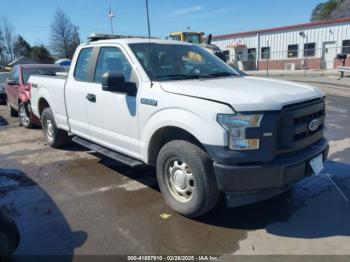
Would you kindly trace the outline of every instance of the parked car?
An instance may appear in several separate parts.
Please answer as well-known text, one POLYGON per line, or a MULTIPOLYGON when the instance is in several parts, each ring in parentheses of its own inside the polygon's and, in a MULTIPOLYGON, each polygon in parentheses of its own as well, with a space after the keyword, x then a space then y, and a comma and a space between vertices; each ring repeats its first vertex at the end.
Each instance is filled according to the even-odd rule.
POLYGON ((6 100, 5 85, 8 75, 8 73, 6 72, 0 72, 0 104, 6 104, 6 100))
POLYGON ((119 38, 93 35, 89 42, 81 45, 76 50, 69 73, 66 77, 31 76, 29 80, 32 86, 32 111, 41 119, 44 135, 49 145, 56 148, 64 146, 68 140, 68 134, 72 134, 75 142, 131 166, 135 166, 145 163, 156 167, 158 183, 166 202, 177 212, 190 217, 199 216, 209 211, 217 204, 221 192, 225 193, 228 206, 236 206, 270 198, 288 190, 295 182, 321 170, 328 153, 328 142, 324 137, 325 105, 324 93, 317 88, 299 83, 250 77, 232 68, 214 55, 197 45, 164 40, 135 38, 119 38), (197 61, 190 61, 195 56, 197 61))
POLYGON ((34 124, 40 124, 40 120, 32 114, 30 106, 30 86, 28 82, 29 77, 33 74, 48 75, 53 76, 57 72, 64 72, 64 68, 56 65, 46 64, 27 64, 25 65, 18 65, 14 67, 9 75, 8 80, 5 86, 5 90, 7 99, 7 105, 11 116, 14 117, 19 115, 20 124, 26 128, 30 128, 34 124))

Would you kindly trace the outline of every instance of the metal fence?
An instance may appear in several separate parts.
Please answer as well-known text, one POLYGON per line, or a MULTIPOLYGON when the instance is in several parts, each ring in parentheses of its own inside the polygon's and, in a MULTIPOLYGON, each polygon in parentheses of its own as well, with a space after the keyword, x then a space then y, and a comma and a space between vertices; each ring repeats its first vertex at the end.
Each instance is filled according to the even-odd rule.
POLYGON ((261 50, 257 53, 255 48, 246 48, 242 50, 226 51, 226 58, 229 63, 245 71, 258 70, 265 70, 267 75, 268 75, 269 70, 287 70, 285 71, 304 70, 306 72, 313 69, 335 69, 341 65, 350 65, 350 46, 337 46, 329 47, 325 45, 323 48, 293 49, 278 51, 261 50), (344 59, 338 59, 337 56, 342 53, 347 54, 348 58, 344 59))

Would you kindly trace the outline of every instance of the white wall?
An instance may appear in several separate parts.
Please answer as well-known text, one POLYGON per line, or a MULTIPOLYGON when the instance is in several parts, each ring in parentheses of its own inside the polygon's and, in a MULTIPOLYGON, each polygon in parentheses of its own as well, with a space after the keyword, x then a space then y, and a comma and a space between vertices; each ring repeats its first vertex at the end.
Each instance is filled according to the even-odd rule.
POLYGON ((229 50, 228 46, 238 44, 245 44, 249 48, 257 48, 257 53, 260 54, 259 48, 267 46, 270 46, 271 59, 288 59, 287 55, 288 45, 295 44, 299 44, 299 52, 298 57, 302 59, 303 55, 304 39, 299 34, 300 31, 304 31, 308 38, 307 43, 316 43, 316 57, 321 57, 323 44, 324 42, 335 41, 337 48, 336 53, 341 53, 342 40, 350 39, 350 22, 345 22, 343 23, 306 27, 284 31, 279 31, 249 35, 239 37, 222 39, 213 39, 213 43, 219 46, 223 50, 229 50), (258 40, 260 37, 260 47, 258 40))

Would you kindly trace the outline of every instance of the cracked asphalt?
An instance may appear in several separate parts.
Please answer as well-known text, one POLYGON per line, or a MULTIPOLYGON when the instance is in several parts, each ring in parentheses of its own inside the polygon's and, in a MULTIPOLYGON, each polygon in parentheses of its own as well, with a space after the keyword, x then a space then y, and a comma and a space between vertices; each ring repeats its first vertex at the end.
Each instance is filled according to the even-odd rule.
POLYGON ((236 208, 226 208, 223 202, 209 214, 197 219, 189 219, 179 215, 166 206, 159 191, 154 170, 150 168, 133 169, 85 149, 73 143, 61 150, 50 148, 45 142, 40 128, 27 130, 19 126, 17 118, 10 118, 5 106, 0 106, 0 207, 8 212, 15 220, 21 235, 21 243, 15 255, 66 255, 66 261, 72 261, 76 255, 123 254, 191 254, 224 255, 228 257, 234 254, 345 254, 350 255, 350 203, 346 200, 350 200, 350 89, 324 85, 319 85, 327 94, 327 114, 326 135, 330 142, 330 154, 322 176, 312 176, 302 181, 286 194, 257 204, 236 208), (166 220, 159 216, 164 213, 171 215, 166 220), (334 176, 333 180, 328 179, 327 174, 334 176))

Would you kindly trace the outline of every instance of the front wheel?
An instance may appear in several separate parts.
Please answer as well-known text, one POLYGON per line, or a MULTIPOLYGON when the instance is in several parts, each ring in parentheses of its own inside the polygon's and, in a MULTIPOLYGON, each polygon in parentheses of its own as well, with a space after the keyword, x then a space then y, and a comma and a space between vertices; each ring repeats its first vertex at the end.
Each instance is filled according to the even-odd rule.
POLYGON ((157 178, 160 189, 165 200, 169 206, 179 213, 189 217, 197 217, 208 212, 217 204, 219 197, 219 192, 217 188, 216 178, 213 168, 212 162, 206 152, 198 146, 186 141, 176 140, 168 143, 163 146, 159 153, 157 161, 157 178))
POLYGON ((43 132, 47 142, 50 146, 55 148, 59 148, 63 146, 68 143, 69 140, 67 132, 61 129, 57 128, 57 126, 55 122, 53 114, 50 108, 45 108, 43 112, 41 117, 41 121, 43 132))
POLYGON ((32 128, 33 126, 33 125, 30 118, 30 113, 27 105, 23 103, 22 102, 19 106, 19 111, 18 109, 19 115, 19 117, 20 125, 25 127, 26 128, 32 128))

